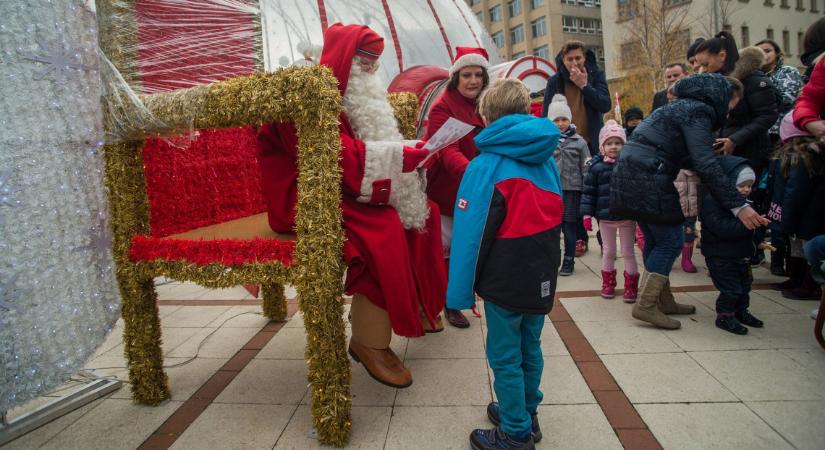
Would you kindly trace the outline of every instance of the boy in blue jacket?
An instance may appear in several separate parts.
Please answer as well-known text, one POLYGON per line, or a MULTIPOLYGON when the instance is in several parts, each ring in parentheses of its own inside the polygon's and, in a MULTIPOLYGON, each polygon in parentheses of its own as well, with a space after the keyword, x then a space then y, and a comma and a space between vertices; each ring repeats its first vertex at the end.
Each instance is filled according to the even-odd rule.
POLYGON ((562 202, 559 173, 552 156, 560 136, 558 128, 549 120, 529 115, 529 96, 527 88, 517 79, 498 79, 484 92, 479 102, 479 111, 487 127, 474 138, 480 154, 470 163, 462 179, 456 200, 447 299, 448 309, 468 309, 474 304, 474 291, 484 300, 488 327, 486 353, 495 377, 494 388, 499 401, 488 404, 487 413, 495 428, 472 431, 470 439, 472 449, 532 449, 541 436, 536 413, 543 396, 539 387, 544 362, 540 346, 540 338, 546 315, 552 308, 560 259, 560 232, 562 217, 562 202))

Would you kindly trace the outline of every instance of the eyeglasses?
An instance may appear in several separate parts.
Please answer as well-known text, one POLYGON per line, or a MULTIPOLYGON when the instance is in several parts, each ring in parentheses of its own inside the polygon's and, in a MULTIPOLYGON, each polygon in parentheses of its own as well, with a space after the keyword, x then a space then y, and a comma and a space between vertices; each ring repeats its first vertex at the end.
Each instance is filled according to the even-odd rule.
POLYGON ((379 69, 381 63, 377 60, 372 60, 360 57, 356 57, 355 59, 362 71, 369 73, 373 73, 379 69))

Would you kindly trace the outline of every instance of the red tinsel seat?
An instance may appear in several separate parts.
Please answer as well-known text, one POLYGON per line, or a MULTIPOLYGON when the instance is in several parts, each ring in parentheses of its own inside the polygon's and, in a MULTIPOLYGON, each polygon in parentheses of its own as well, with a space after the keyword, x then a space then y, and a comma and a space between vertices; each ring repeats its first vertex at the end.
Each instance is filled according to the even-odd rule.
POLYGON ((291 265, 296 236, 292 234, 281 234, 273 232, 269 226, 266 212, 255 215, 203 227, 164 237, 153 237, 138 235, 133 237, 130 249, 130 257, 133 261, 174 260, 182 260, 198 265, 207 265, 213 263, 220 263, 228 266, 247 263, 278 261, 285 265, 291 265))

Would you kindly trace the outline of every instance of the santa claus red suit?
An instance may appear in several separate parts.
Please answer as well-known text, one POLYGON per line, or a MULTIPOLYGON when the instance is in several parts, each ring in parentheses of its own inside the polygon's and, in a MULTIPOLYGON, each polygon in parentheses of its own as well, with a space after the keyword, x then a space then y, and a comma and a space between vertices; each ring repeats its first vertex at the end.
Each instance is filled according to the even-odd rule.
MULTIPOLYGON (((344 291, 354 297, 351 310, 352 332, 349 351, 355 360, 362 363, 373 378, 393 387, 406 387, 412 383, 411 373, 389 347, 392 331, 401 336, 414 337, 442 329, 438 315, 445 303, 446 273, 443 265, 438 207, 425 196, 423 174, 414 168, 428 153, 407 145, 400 134, 384 89, 374 73, 384 46, 382 38, 366 26, 334 24, 326 30, 320 63, 329 67, 337 79, 344 106, 340 119, 343 227, 346 235, 343 252, 347 269, 344 291)), ((297 178, 297 136, 292 123, 272 123, 261 127, 259 134, 259 161, 270 226, 275 232, 294 232, 297 178)))

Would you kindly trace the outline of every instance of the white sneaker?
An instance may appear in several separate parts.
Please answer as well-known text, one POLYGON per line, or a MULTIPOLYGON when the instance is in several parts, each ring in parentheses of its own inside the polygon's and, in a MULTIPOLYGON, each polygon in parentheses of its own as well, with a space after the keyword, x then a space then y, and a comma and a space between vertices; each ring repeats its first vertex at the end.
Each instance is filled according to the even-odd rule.
POLYGON ((811 310, 810 317, 815 320, 817 317, 818 313, 818 309, 811 310))

